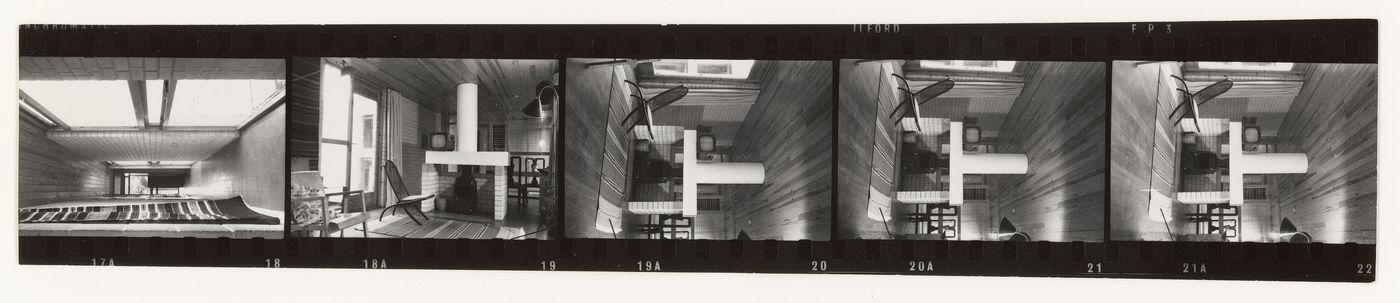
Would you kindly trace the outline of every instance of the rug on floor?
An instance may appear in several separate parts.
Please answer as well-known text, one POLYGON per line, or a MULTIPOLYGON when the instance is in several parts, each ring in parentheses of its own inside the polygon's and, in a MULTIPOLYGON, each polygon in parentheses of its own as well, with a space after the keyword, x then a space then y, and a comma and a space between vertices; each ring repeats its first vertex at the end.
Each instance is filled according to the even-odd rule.
POLYGON ((371 233, 386 235, 404 238, 425 239, 489 239, 496 238, 501 228, 489 224, 444 218, 436 218, 430 221, 424 222, 417 224, 411 219, 405 216, 394 215, 396 216, 386 217, 385 221, 394 220, 388 224, 370 229, 371 233))

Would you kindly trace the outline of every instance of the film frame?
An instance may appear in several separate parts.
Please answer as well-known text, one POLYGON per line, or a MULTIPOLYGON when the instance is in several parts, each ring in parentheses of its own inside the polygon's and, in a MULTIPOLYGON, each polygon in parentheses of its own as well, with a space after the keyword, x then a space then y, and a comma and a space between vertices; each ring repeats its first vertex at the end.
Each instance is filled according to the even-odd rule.
MULTIPOLYGON (((1377 25, 1375 20, 1302 20, 1292 21, 1104 23, 1067 24, 650 26, 646 25, 584 26, 509 25, 485 26, 113 26, 28 25, 21 28, 20 56, 273 58, 312 57, 372 57, 526 59, 689 57, 697 58, 822 60, 908 58, 1111 62, 1117 60, 1228 61, 1376 63, 1377 25)), ((46 265, 178 266, 615 271, 907 274, 1373 282, 1374 278, 1375 244, 1321 244, 1145 242, 1141 241, 1069 242, 1029 242, 869 240, 798 241, 614 240, 592 239, 533 240, 303 239, 20 237, 20 264, 46 265)), ((565 138, 555 137, 555 146, 565 146, 565 138)))

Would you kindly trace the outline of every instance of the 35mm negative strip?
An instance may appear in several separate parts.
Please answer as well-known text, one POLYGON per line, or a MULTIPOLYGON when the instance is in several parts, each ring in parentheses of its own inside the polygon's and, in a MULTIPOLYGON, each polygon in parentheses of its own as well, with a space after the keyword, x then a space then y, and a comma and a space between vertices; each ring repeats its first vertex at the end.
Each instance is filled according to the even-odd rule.
POLYGON ((815 273, 1286 280, 1370 282, 1376 270, 1377 30, 1376 20, 1298 20, 1294 21, 903 25, 580 25, 100 26, 30 25, 20 28, 19 257, 22 264, 49 265, 815 273))

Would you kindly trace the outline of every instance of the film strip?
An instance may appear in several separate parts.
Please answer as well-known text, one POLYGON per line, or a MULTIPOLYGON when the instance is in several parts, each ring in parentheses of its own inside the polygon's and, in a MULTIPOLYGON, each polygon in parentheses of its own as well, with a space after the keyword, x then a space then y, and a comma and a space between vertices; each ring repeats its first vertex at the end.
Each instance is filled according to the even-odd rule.
POLYGON ((22 154, 20 264, 69 265, 684 272, 840 273, 1371 282, 1375 278, 1376 20, 1296 20, 1292 21, 906 25, 644 25, 117 26, 26 25, 20 31, 21 104, 40 136, 78 158, 100 158, 109 179, 96 196, 125 196, 82 200, 59 194, 30 199, 25 182, 52 177, 26 176, 22 154), (284 190, 260 190, 239 180, 203 185, 201 162, 245 149, 224 142, 185 158, 109 158, 79 149, 82 132, 233 132, 251 142, 269 122, 285 132, 272 140, 285 151, 260 165, 235 162, 237 173, 280 172, 284 190), (115 128, 68 112, 34 81, 127 80, 139 124, 115 128), (214 114, 181 117, 179 88, 210 86, 208 96, 232 94, 211 83, 232 78, 249 91, 267 86, 273 97, 255 100, 227 125, 191 127, 178 119, 216 119, 214 114), (1357 78, 1329 84, 1350 92, 1336 127, 1294 126, 1299 111, 1332 105, 1293 101, 1331 87, 1308 83, 1324 71, 1357 78), (1250 157, 1324 153, 1346 155, 1349 166, 1303 156, 1301 168, 1261 168, 1250 157), (1355 127, 1371 137, 1318 145, 1358 147, 1322 150, 1289 140, 1327 140, 1355 127), (170 203, 216 204, 223 217, 201 216, 201 207, 164 206, 170 203), (1061 137, 1010 126, 1035 125, 1078 135, 1061 137), (270 208, 278 225, 247 227, 270 208), (1338 194, 1320 206, 1293 197, 1338 194), (1145 107, 1147 118, 1118 115, 1145 107), (1345 187, 1341 193, 1313 193, 1321 187, 1345 187), (1213 91, 1228 80, 1235 95, 1213 91), (185 172, 171 182, 162 169, 185 172), (345 134, 328 125, 345 122, 345 134))

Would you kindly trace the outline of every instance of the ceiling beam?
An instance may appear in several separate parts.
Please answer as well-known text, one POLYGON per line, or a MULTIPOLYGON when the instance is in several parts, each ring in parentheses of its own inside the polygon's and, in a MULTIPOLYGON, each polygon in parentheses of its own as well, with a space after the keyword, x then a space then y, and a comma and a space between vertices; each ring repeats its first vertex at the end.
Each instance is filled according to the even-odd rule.
POLYGON ((177 80, 166 80, 164 84, 164 91, 162 95, 162 109, 159 126, 163 128, 167 125, 171 113, 171 109, 173 102, 174 93, 176 89, 177 80))
POLYGON ((275 101, 261 108, 256 109, 256 113, 246 118, 235 126, 236 129, 241 131, 253 123, 282 105, 286 102, 286 96, 284 94, 275 101))
POLYGON ((147 118, 147 110, 146 95, 144 81, 136 80, 129 80, 128 83, 135 114, 140 126, 149 126, 149 122, 147 118))
POLYGON ((39 103, 21 89, 19 91, 20 98, 30 106, 39 112, 40 115, 56 124, 56 128, 66 131, 70 130, 73 128, 64 122, 51 112, 46 109, 39 103))

